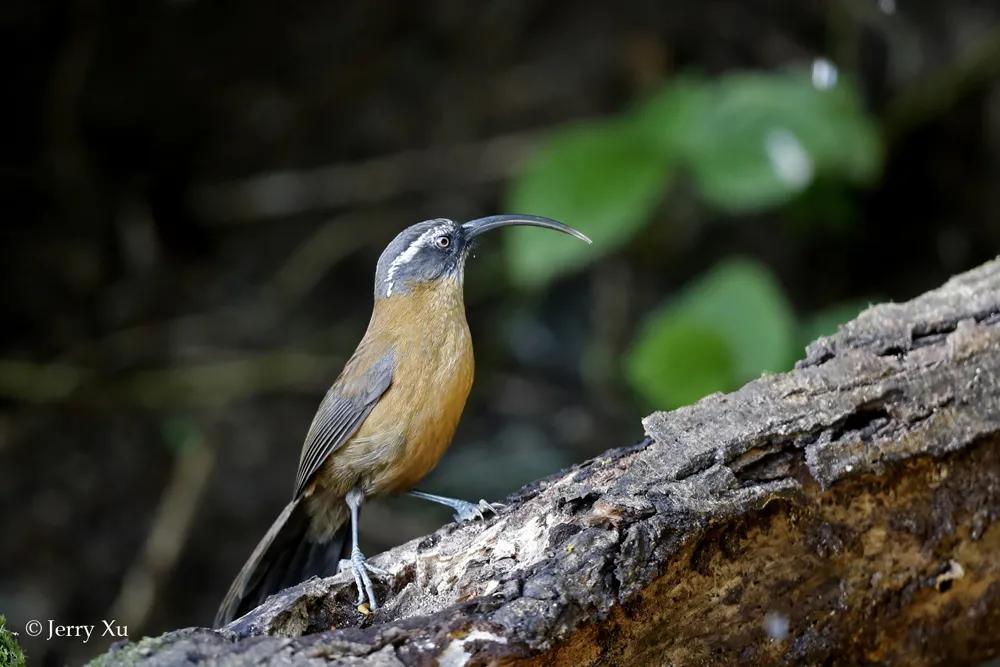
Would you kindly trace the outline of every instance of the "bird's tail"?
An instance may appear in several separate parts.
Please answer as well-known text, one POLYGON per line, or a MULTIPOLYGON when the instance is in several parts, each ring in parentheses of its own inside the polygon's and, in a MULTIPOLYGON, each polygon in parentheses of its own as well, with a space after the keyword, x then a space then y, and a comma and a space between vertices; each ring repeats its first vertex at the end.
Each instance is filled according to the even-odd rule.
POLYGON ((348 525, 341 526, 329 540, 322 542, 311 541, 307 535, 309 523, 302 499, 298 498, 286 505, 254 550, 232 583, 216 615, 214 627, 221 627, 259 605, 271 594, 299 583, 312 576, 328 576, 336 572, 340 560, 349 546, 348 525))

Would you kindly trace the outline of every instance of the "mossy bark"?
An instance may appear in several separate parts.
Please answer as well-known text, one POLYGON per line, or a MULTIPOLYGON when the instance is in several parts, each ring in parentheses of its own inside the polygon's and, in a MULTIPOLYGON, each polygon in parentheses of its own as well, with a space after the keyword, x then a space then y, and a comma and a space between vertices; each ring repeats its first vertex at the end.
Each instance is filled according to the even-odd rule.
POLYGON ((4 616, 0 614, 0 667, 24 667, 25 663, 25 657, 12 631, 6 627, 6 620, 4 616))

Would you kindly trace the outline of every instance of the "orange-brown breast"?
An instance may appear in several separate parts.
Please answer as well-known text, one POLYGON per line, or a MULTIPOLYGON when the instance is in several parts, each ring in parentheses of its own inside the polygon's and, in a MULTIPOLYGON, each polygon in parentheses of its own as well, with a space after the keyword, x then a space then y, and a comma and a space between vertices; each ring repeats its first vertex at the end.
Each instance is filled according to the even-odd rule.
POLYGON ((436 465, 450 444, 464 408, 473 381, 474 363, 471 339, 465 315, 461 283, 445 279, 432 284, 413 287, 410 291, 378 300, 363 345, 380 352, 392 347, 396 361, 390 386, 353 437, 333 454, 318 479, 324 495, 341 495, 354 485, 360 485, 368 496, 399 492, 413 487, 436 465))

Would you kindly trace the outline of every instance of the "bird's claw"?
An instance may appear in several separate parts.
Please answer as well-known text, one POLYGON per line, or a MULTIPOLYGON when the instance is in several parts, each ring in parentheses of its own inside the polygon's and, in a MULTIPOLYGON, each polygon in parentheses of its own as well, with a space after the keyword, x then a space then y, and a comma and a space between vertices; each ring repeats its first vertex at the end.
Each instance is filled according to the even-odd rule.
POLYGON ((369 608, 373 611, 379 609, 373 586, 369 573, 384 576, 391 575, 387 570, 370 564, 360 550, 356 548, 352 550, 351 559, 340 560, 339 567, 340 572, 350 569, 353 576, 358 593, 355 605, 360 606, 367 601, 369 608))
POLYGON ((465 501, 458 501, 462 503, 455 507, 455 511, 454 518, 456 522, 461 523, 477 519, 482 520, 486 519, 485 513, 491 512, 495 514, 506 505, 500 503, 491 503, 481 498, 478 503, 474 503, 465 501))

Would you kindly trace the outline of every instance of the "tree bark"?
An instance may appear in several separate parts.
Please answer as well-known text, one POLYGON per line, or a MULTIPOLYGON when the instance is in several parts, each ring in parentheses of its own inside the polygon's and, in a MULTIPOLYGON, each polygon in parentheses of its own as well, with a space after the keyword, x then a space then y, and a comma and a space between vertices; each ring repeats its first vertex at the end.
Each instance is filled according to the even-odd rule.
POLYGON ((892 663, 896 664, 977 663, 1000 653, 1000 316, 1000 260, 994 260, 908 303, 873 306, 832 336, 814 342, 792 372, 763 377, 730 394, 715 394, 681 410, 655 413, 643 420, 647 437, 635 446, 614 450, 523 488, 497 516, 482 523, 448 526, 372 559, 393 573, 378 589, 385 607, 365 616, 352 605, 355 593, 347 576, 313 579, 283 592, 222 630, 185 629, 114 649, 99 659, 102 664, 173 664, 206 661, 221 665, 317 663, 393 665, 538 664, 567 665, 892 663))

